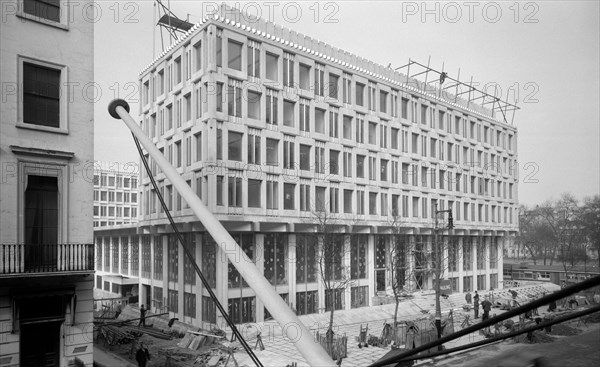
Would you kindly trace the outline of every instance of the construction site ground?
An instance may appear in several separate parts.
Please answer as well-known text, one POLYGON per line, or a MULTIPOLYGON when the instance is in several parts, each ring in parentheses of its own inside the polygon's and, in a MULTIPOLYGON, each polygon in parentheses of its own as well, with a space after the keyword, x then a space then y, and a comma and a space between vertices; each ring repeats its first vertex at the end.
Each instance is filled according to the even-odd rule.
MULTIPOLYGON (((378 360, 389 351, 390 347, 383 348, 372 346, 360 348, 356 339, 361 327, 368 325, 368 335, 380 336, 385 323, 392 323, 395 305, 394 303, 334 312, 334 330, 337 335, 344 335, 348 336, 347 357, 343 359, 342 366, 366 366, 378 360)), ((284 337, 280 326, 274 321, 240 325, 241 332, 250 346, 255 348, 256 336, 260 331, 265 350, 254 348, 254 352, 264 366, 284 367, 296 361, 298 367, 308 365, 290 340, 284 337)), ((145 343, 149 350, 152 358, 147 366, 172 366, 189 367, 202 366, 201 360, 208 365, 223 366, 228 354, 214 349, 214 345, 193 352, 176 346, 182 339, 162 340, 144 334, 139 340, 145 343), (207 356, 203 359, 194 357, 203 354, 207 356), (212 354, 208 354, 211 347, 212 354)), ((402 301, 398 311, 398 321, 411 321, 432 317, 435 309, 435 295, 431 292, 416 292, 402 301)), ((481 321, 473 318, 473 310, 467 311, 462 307, 466 305, 464 294, 455 293, 446 298, 441 299, 442 313, 445 317, 452 309, 455 331, 464 327, 464 322, 468 315, 470 323, 481 321)), ((552 284, 529 284, 515 289, 518 293, 517 301, 522 304, 559 288, 552 284)), ((329 312, 300 316, 300 320, 314 333, 319 332, 324 333, 328 326, 329 312)), ((109 346, 99 341, 101 350, 136 365, 131 343, 109 346)), ((236 341, 229 343, 231 332, 225 329, 229 336, 218 345, 238 349, 233 355, 239 366, 254 366, 253 362, 236 341)), ((446 349, 471 343, 486 338, 482 333, 472 333, 445 344, 446 349)), ((487 347, 500 353, 511 348, 529 348, 532 344, 516 343, 510 340, 501 343, 497 343, 487 347)), ((443 358, 447 366, 465 364, 452 362, 452 357, 461 360, 462 356, 472 352, 463 352, 458 355, 430 360, 421 360, 418 364, 438 365, 443 358)), ((577 331, 569 329, 572 334, 577 334, 588 329, 598 331, 597 324, 588 323, 577 327, 577 331)), ((510 294, 508 289, 494 292, 494 299, 510 299, 510 294)), ((95 361, 98 366, 110 367, 125 366, 127 364, 109 365, 95 361)), ((497 308, 493 308, 491 315, 505 312, 497 308)), ((541 318, 547 312, 545 307, 539 310, 541 318)), ((497 364, 485 363, 480 365, 501 366, 497 364)), ((481 292, 481 300, 489 293, 481 292)), ((235 366, 234 362, 230 359, 228 365, 235 366)), ((564 335, 556 340, 569 337, 564 335)))

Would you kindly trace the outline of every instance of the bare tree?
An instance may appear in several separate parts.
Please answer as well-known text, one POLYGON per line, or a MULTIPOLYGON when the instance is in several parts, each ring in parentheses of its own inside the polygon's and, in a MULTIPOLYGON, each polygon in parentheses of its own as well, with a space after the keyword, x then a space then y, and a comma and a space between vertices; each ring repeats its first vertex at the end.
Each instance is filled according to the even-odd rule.
POLYGON ((583 225, 580 219, 580 210, 577 199, 569 193, 564 193, 558 201, 549 201, 545 203, 539 208, 541 217, 545 220, 551 230, 553 243, 556 256, 562 263, 566 279, 569 279, 569 274, 576 265, 584 261, 587 256, 585 249, 585 238, 583 229, 583 225))
POLYGON ((350 233, 352 232, 353 222, 352 218, 341 218, 328 211, 321 205, 317 203, 317 207, 312 213, 312 218, 315 222, 315 231, 313 235, 318 245, 316 258, 317 264, 317 275, 324 287, 325 293, 325 300, 326 310, 330 312, 330 318, 328 328, 326 333, 328 340, 332 341, 334 333, 333 329, 334 311, 344 297, 345 291, 348 287, 351 287, 354 282, 351 278, 350 267, 344 264, 345 253, 350 251, 350 233))
POLYGON ((397 316, 401 297, 407 293, 407 273, 409 269, 409 244, 405 233, 407 229, 403 224, 400 216, 396 213, 392 213, 391 217, 390 226, 392 234, 391 239, 390 257, 388 273, 390 274, 391 286, 394 296, 395 304, 395 308, 393 321, 394 329, 394 333, 396 332, 397 316))
POLYGON ((554 252, 553 241, 553 234, 550 227, 542 215, 540 209, 532 209, 522 206, 519 213, 519 234, 516 240, 518 245, 524 247, 529 253, 535 265, 538 260, 542 260, 545 266, 549 261, 552 264, 554 252))
POLYGON ((583 205, 581 209, 580 218, 582 227, 586 240, 587 248, 596 252, 598 266, 600 269, 600 195, 596 195, 596 196, 584 199, 583 205))

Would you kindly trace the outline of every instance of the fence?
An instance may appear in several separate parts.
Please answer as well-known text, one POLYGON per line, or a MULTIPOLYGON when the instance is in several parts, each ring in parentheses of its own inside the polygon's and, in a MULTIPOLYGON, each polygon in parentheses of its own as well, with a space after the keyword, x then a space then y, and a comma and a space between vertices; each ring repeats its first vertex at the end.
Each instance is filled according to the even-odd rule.
POLYGON ((82 271, 94 271, 94 244, 0 244, 0 274, 42 273, 49 272, 82 271))

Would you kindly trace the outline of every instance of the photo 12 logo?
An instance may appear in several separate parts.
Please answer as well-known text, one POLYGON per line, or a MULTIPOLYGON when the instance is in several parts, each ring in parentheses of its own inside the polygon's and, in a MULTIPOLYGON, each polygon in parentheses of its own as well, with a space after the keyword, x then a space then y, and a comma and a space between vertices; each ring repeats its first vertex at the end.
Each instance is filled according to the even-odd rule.
POLYGON ((475 1, 459 2, 442 2, 438 1, 434 2, 414 2, 402 2, 401 17, 403 23, 414 22, 456 23, 460 22, 477 23, 497 23, 504 19, 509 20, 515 23, 538 23, 539 20, 537 16, 540 10, 539 4, 535 2, 479 2, 475 1))

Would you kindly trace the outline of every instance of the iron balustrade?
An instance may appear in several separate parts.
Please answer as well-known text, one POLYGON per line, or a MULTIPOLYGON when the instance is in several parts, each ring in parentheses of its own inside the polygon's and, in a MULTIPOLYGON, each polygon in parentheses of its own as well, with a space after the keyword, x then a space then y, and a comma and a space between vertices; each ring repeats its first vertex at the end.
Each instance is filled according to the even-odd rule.
POLYGON ((0 244, 0 275, 15 274, 49 273, 56 272, 85 271, 94 271, 94 244, 0 244))

